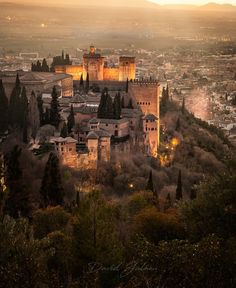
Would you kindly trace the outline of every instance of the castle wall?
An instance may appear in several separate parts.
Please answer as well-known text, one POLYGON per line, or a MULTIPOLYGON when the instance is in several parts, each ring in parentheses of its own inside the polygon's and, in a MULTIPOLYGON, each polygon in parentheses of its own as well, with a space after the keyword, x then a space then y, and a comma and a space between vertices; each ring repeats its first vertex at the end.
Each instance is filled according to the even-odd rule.
MULTIPOLYGON (((73 80, 80 80, 81 76, 83 73, 83 66, 81 65, 61 65, 59 66, 55 66, 55 73, 62 74, 60 73, 68 74, 73 76, 73 80)), ((83 76, 85 80, 86 78, 86 74, 85 77, 83 76)))
POLYGON ((119 81, 126 81, 127 79, 131 80, 136 78, 136 70, 135 57, 120 57, 119 62, 119 81))
POLYGON ((119 68, 104 68, 104 72, 103 79, 105 81, 119 81, 119 68))
POLYGON ((83 60, 83 77, 85 80, 87 76, 87 72, 89 74, 89 78, 91 81, 95 80, 102 81, 104 76, 104 58, 102 57, 84 57, 83 60))
POLYGON ((144 115, 148 114, 152 114, 158 117, 159 119, 159 108, 160 92, 160 88, 159 84, 155 83, 145 82, 130 82, 129 85, 129 93, 130 97, 134 100, 134 104, 136 107, 140 107, 140 108, 144 115))

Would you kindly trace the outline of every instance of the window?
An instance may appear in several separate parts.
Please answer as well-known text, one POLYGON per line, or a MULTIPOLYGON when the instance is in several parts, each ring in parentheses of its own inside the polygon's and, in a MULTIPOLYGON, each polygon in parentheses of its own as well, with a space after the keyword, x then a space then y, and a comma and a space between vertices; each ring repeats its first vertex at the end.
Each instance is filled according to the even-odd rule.
POLYGON ((118 125, 115 125, 115 128, 118 128, 118 125))

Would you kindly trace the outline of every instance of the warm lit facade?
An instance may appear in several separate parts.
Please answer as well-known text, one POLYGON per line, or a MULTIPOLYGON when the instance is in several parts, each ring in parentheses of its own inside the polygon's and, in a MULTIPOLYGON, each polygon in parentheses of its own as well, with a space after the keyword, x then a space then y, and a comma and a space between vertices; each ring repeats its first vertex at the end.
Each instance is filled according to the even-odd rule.
POLYGON ((154 122, 149 119, 144 118, 148 125, 144 124, 144 132, 149 134, 149 139, 150 149, 151 155, 157 157, 157 152, 160 142, 160 84, 156 81, 148 81, 134 81, 129 83, 129 95, 133 100, 135 105, 140 108, 140 109, 145 116, 152 115, 152 119, 153 117, 157 118, 154 122))
POLYGON ((105 67, 105 58, 98 53, 97 54, 94 46, 91 46, 89 53, 84 54, 83 59, 83 65, 61 65, 55 67, 55 73, 61 73, 68 74, 73 76, 73 80, 80 80, 82 74, 84 81, 89 73, 90 81, 127 81, 127 77, 130 81, 131 79, 135 79, 136 70, 135 57, 125 57, 123 56, 119 58, 119 67, 105 67))

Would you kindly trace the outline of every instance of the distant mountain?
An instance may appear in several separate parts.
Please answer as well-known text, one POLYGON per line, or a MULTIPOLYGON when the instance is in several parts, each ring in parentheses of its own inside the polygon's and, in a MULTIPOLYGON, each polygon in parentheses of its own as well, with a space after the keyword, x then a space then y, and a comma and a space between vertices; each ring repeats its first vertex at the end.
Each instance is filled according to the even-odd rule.
POLYGON ((220 4, 212 2, 209 3, 200 7, 200 9, 207 10, 215 10, 219 11, 219 10, 223 11, 228 10, 236 10, 236 6, 229 4, 220 4))
MULTIPOLYGON (((28 0, 22 0, 21 3, 24 4, 38 5, 49 6, 95 6, 116 7, 148 7, 154 7, 152 8, 159 6, 159 5, 150 1, 146 0, 99 0, 101 1, 95 0, 57 0, 56 3, 52 0, 34 0, 36 1, 28 0)), ((14 0, 9 0, 9 2, 0 0, 0 2, 1 6, 4 1, 4 5, 9 5, 13 4, 17 3, 17 1, 14 3, 14 0)))

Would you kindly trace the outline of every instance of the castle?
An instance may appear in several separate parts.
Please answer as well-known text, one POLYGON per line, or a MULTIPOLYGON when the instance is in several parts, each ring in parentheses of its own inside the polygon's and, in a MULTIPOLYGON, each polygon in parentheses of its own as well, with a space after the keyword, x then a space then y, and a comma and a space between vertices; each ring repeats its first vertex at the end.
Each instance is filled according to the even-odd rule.
POLYGON ((58 73, 68 74, 73 76, 73 80, 80 80, 81 75, 85 80, 88 74, 90 81, 125 81, 128 79, 135 79, 136 66, 135 61, 135 57, 127 57, 121 56, 119 59, 119 67, 107 67, 105 60, 105 57, 101 56, 101 54, 97 53, 94 46, 90 46, 89 53, 85 53, 83 56, 83 65, 61 65, 55 66, 55 72, 58 73))
MULTIPOLYGON (((100 100, 99 93, 95 94, 90 91, 86 96, 76 95, 69 101, 74 108, 75 117, 76 121, 79 125, 79 129, 73 139, 70 137, 65 138, 57 137, 52 137, 49 142, 54 144, 55 149, 60 157, 63 164, 70 167, 80 169, 96 169, 100 162, 108 162, 112 159, 116 159, 117 155, 130 153, 141 152, 145 155, 153 157, 157 157, 160 133, 160 86, 157 81, 145 80, 136 80, 128 82, 128 92, 121 92, 121 96, 125 98, 125 104, 126 108, 122 108, 120 119, 114 119, 98 118, 96 113, 100 100), (132 100, 132 108, 127 104, 132 100), (94 112, 91 114, 91 108, 94 112), (93 107, 90 108, 91 102, 93 107), (86 115, 82 114, 82 110, 86 115)), ((66 119, 70 109, 65 108, 63 111, 66 119)), ((114 93, 109 95, 114 99, 114 93)))

